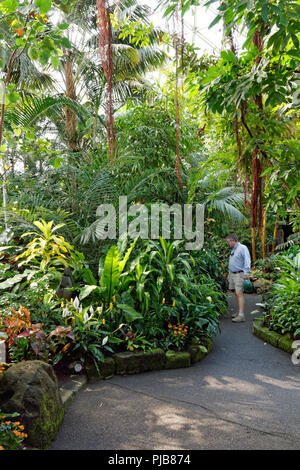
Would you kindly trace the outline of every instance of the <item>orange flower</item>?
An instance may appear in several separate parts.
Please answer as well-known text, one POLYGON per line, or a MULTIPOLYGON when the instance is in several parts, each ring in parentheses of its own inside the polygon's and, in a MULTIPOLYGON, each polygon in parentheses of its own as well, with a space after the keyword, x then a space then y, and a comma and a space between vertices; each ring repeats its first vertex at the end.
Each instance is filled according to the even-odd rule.
POLYGON ((69 347, 70 347, 71 343, 67 343, 62 349, 62 352, 66 352, 69 347))
POLYGON ((5 450, 3 446, 1 444, 0 446, 0 450, 5 450))

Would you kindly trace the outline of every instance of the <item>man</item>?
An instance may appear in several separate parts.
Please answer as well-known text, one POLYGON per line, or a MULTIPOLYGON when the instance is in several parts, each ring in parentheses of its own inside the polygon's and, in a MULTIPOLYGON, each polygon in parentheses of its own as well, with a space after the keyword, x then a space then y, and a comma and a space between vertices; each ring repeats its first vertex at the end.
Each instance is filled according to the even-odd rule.
POLYGON ((235 292, 236 299, 238 308, 238 312, 232 316, 232 321, 236 323, 245 321, 244 306, 245 308, 245 301, 243 293, 243 283, 245 279, 248 279, 250 271, 251 265, 251 260, 249 251, 247 247, 238 241, 238 237, 234 234, 229 234, 226 237, 227 245, 232 248, 232 250, 229 259, 229 274, 228 278, 229 284, 229 289, 235 292))

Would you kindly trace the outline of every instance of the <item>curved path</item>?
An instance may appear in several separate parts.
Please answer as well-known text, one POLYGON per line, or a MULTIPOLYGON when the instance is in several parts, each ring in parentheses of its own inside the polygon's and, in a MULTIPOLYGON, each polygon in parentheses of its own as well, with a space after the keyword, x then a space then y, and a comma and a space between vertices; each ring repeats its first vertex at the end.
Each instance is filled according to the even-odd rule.
MULTIPOLYGON (((64 422, 52 446, 53 450, 183 450, 224 449, 228 450, 261 449, 300 449, 300 366, 293 365, 289 355, 260 340, 251 333, 252 318, 251 311, 257 308, 255 304, 260 301, 260 296, 247 295, 246 323, 232 324, 230 317, 221 321, 221 333, 216 339, 212 352, 200 362, 189 368, 151 372, 124 377, 116 376, 111 379, 88 384, 76 397, 66 412, 64 422)), ((229 294, 229 314, 233 311, 234 303, 233 296, 229 294)))

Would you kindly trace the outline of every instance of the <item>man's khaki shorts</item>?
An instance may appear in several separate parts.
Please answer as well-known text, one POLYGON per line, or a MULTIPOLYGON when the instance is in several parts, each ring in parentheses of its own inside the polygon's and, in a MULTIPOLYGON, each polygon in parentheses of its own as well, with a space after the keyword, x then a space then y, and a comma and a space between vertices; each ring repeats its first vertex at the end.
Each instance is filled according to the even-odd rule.
POLYGON ((229 290, 234 290, 238 292, 243 292, 243 288, 244 274, 243 272, 237 273, 235 273, 229 272, 228 278, 229 286, 229 290))

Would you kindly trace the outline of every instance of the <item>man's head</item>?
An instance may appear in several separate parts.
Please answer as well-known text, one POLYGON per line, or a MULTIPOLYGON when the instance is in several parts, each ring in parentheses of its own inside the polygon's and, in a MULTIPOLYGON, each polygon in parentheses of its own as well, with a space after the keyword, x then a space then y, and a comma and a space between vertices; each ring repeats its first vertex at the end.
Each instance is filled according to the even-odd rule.
POLYGON ((238 236, 237 238, 236 234, 232 233, 228 235, 227 234, 226 239, 227 243, 229 247, 233 248, 238 242, 238 236))

